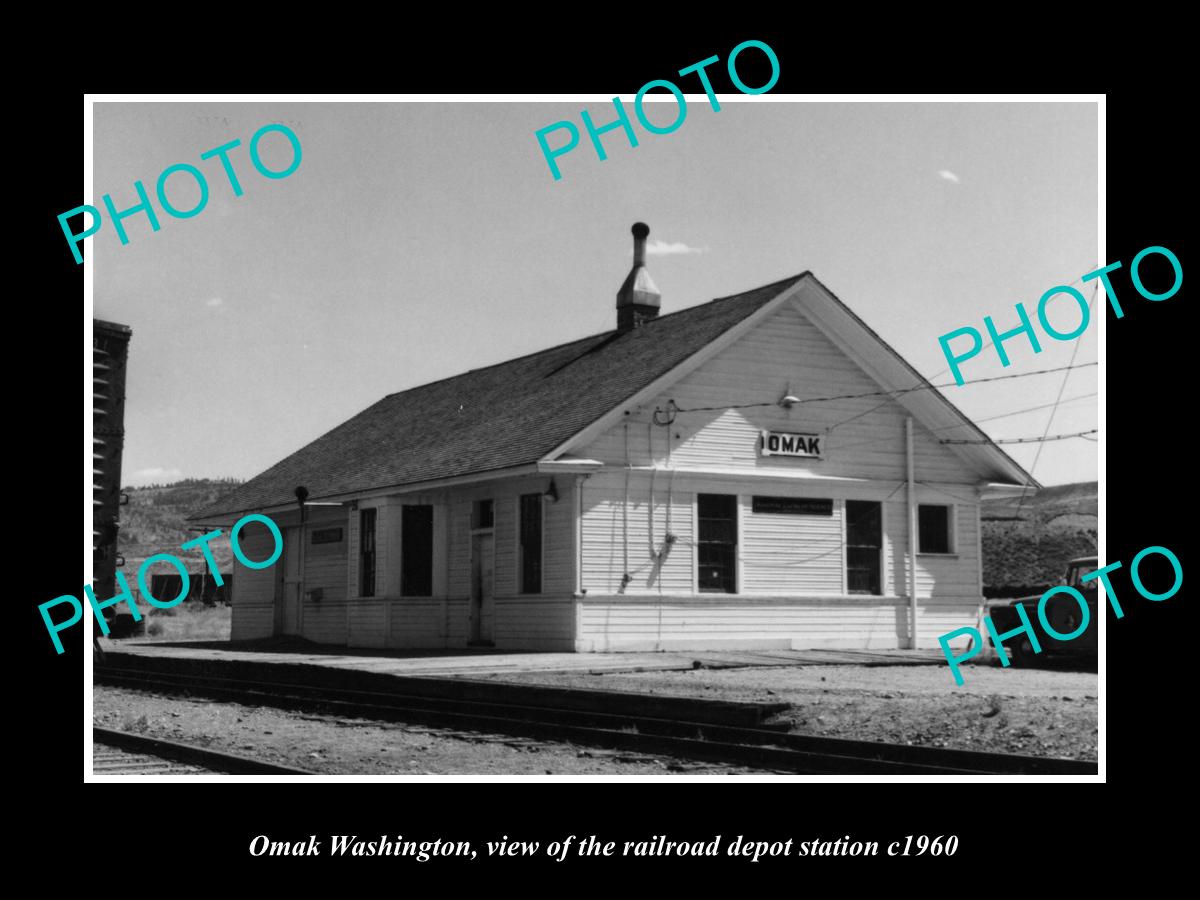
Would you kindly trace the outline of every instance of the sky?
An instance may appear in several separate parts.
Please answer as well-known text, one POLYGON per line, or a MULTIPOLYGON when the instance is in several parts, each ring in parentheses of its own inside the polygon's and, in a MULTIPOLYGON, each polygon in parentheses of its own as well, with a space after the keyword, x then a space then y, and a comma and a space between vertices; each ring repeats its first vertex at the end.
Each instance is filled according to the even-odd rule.
MULTIPOLYGON (((161 218, 157 233, 141 213, 124 220, 130 243, 122 247, 109 221, 85 245, 94 262, 95 316, 132 326, 127 389, 124 483, 137 485, 197 477, 252 477, 387 394, 616 327, 615 295, 630 267, 632 223, 650 225, 649 268, 666 314, 809 270, 925 376, 952 385, 937 337, 991 315, 1001 331, 1016 326, 1018 301, 1036 321, 1037 301, 1049 288, 1077 283, 1098 265, 1096 110, 1093 103, 793 103, 766 95, 749 103, 722 96, 718 113, 702 94, 689 99, 685 122, 671 134, 650 135, 633 118, 637 148, 618 129, 602 136, 608 159, 598 160, 579 118, 586 107, 597 127, 615 118, 611 102, 430 103, 96 103, 94 112, 94 206, 109 192, 118 211, 136 204, 135 179, 150 192, 166 167, 187 162, 205 173, 210 193, 206 208, 190 219, 161 218), (259 176, 247 154, 251 136, 264 124, 290 126, 301 142, 302 160, 296 172, 280 180, 259 176), (553 179, 534 134, 562 119, 577 124, 581 144, 557 160, 563 178, 553 179), (245 193, 235 198, 217 160, 199 154, 235 139, 243 143, 229 154, 245 193)), ((997 440, 1076 432, 1097 426, 1097 367, 942 390, 945 395, 997 440)), ((1044 337, 1036 355, 1023 336, 1005 343, 1012 363, 1006 370, 991 349, 962 365, 967 380, 1097 360, 1096 315, 1080 339, 1061 343, 1044 337)), ((1074 439, 1043 444, 1033 475, 1046 485, 1097 479, 1097 443, 1074 439)), ((260 144, 264 165, 281 171, 292 159, 286 138, 272 132, 260 144)), ((180 173, 167 181, 168 199, 181 210, 195 206, 199 188, 180 173)), ((1080 322, 1075 302, 1060 296, 1047 307, 1051 322, 1064 333, 1080 322)), ((1026 470, 1034 465, 1038 444, 1004 447, 1026 470)), ((651 120, 666 125, 677 111, 671 101, 647 106, 651 120)))

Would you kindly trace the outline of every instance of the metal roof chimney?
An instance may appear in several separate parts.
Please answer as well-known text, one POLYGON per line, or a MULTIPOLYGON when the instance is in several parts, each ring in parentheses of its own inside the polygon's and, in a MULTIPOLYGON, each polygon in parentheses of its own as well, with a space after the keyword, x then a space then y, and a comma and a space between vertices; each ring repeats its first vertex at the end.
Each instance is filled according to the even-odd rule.
POLYGON ((645 223, 637 222, 631 228, 634 239, 634 257, 633 266, 617 294, 618 332, 627 332, 658 316, 661 300, 661 294, 653 282, 645 266, 645 251, 649 228, 645 223))

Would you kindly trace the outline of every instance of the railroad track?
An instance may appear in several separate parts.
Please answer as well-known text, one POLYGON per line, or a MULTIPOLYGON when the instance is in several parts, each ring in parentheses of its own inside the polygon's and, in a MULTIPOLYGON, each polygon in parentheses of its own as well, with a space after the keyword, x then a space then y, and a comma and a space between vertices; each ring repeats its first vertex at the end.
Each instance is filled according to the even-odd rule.
POLYGON ((396 692, 375 692, 280 682, 225 678, 99 666, 94 669, 95 683, 175 694, 192 694, 220 700, 295 710, 326 712, 342 716, 408 722, 473 731, 506 734, 799 774, 964 774, 1096 775, 1097 764, 1082 761, 880 743, 795 734, 769 727, 744 727, 610 712, 403 694, 403 680, 398 678, 396 692))
POLYGON ((93 773, 97 775, 188 774, 222 773, 228 774, 306 775, 314 774, 308 771, 183 743, 94 726, 93 731, 93 773))

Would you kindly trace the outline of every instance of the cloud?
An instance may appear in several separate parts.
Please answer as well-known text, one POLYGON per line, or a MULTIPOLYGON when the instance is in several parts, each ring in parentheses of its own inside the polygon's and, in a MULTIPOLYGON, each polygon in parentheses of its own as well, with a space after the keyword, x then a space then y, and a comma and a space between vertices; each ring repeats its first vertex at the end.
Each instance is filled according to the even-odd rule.
POLYGON ((170 483, 182 479, 183 475, 179 469, 158 467, 151 467, 134 471, 128 477, 124 479, 125 483, 131 486, 143 486, 151 484, 159 484, 170 483))
POLYGON ((939 170, 938 175, 943 179, 955 184, 960 184, 960 178, 954 173, 948 170, 939 170))
POLYGON ((206 307, 214 308, 222 306, 224 302, 222 298, 218 297, 214 297, 209 299, 205 302, 206 307))
POLYGON ((709 247, 692 247, 682 242, 668 242, 655 240, 648 243, 646 250, 648 255, 653 256, 700 254, 708 252, 709 247))

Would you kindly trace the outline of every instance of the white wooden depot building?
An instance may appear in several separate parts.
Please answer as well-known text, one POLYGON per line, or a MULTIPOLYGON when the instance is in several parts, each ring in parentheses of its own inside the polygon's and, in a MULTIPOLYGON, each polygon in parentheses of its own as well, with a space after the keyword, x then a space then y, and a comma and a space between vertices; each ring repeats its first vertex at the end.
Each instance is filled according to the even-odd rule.
MULTIPOLYGON (((321 643, 368 647, 438 648, 470 646, 579 651, 728 648, 905 648, 936 646, 937 635, 974 622, 981 599, 980 498, 1037 484, 809 272, 666 315, 644 263, 645 225, 634 225, 635 264, 618 293, 616 329, 386 397, 243 485, 194 520, 227 528, 247 511, 268 514, 285 534, 283 557, 269 569, 234 568, 233 639, 296 635, 321 643), (302 520, 296 488, 308 491, 302 520)), ((267 529, 254 525, 243 531, 245 552, 254 560, 269 557, 272 543, 267 529)))

